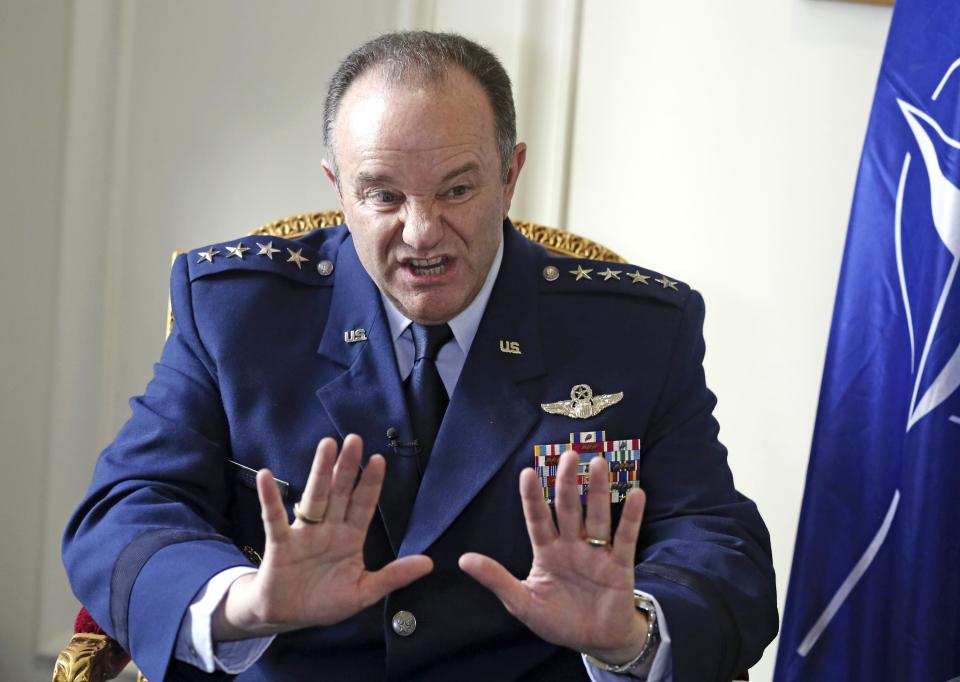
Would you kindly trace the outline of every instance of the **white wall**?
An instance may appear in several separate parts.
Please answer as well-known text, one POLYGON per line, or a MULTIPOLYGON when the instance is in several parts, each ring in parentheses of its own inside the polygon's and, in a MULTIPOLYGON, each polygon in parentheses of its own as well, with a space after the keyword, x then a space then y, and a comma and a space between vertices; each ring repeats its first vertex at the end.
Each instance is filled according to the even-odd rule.
MULTIPOLYGON (((47 679, 48 661, 33 662, 60 646, 75 608, 60 568, 58 539, 67 515, 84 491, 96 455, 127 415, 126 397, 141 391, 160 349, 170 251, 234 236, 281 215, 336 206, 321 171, 320 113, 324 83, 338 58, 368 36, 397 27, 456 29, 489 45, 501 55, 516 84, 520 135, 531 147, 513 215, 570 227, 615 248, 633 261, 689 281, 707 297, 708 377, 720 398, 718 413, 739 486, 758 501, 772 531, 781 592, 785 589, 839 258, 857 161, 890 10, 823 0, 695 0, 672 2, 593 0, 420 0, 345 2, 228 0, 145 2, 102 0, 52 3, 0 0, 3 115, 0 202, 6 257, 0 299, 4 392, 0 394, 3 468, 4 547, 1 573, 0 679, 47 679)), ((752 677, 770 679, 773 647, 752 677)))
MULTIPOLYGON (((771 532, 782 615, 836 283, 857 166, 891 9, 816 0, 742 0, 673 2, 587 1, 583 17, 568 216, 568 227, 586 232, 634 261, 688 282, 703 293, 706 301, 707 380, 720 399, 716 412, 739 489, 757 502, 771 532)), ((750 678, 762 682, 772 679, 775 646, 770 646, 750 678)))
POLYGON ((49 679, 49 663, 34 664, 36 620, 46 466, 48 404, 52 374, 50 362, 53 347, 60 244, 60 201, 69 11, 66 3, 36 3, 24 2, 0 2, 0 229, 0 373, 3 388, 0 395, 0 589, 0 680, 49 679))

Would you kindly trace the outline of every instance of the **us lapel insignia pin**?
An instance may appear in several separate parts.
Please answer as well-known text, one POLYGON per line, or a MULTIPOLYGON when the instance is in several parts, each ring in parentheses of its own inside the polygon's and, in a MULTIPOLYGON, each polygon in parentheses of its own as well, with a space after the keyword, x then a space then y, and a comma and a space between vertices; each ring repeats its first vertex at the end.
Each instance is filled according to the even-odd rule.
POLYGON ((521 355, 520 345, 518 341, 499 340, 499 348, 502 353, 508 353, 512 354, 521 355))
POLYGON ((367 339, 367 335, 365 329, 361 328, 344 331, 344 341, 347 343, 354 343, 368 340, 367 339))
POLYGON ((548 414, 558 414, 577 419, 585 419, 595 416, 607 408, 619 402, 624 397, 622 392, 594 396, 591 387, 585 384, 576 384, 570 392, 571 399, 541 404, 541 408, 548 414))

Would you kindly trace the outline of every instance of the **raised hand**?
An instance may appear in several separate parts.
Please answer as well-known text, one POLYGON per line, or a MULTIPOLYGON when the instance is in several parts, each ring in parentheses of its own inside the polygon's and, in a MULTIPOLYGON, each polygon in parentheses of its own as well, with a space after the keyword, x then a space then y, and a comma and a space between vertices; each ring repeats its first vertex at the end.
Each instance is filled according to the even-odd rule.
POLYGON ((556 486, 556 525, 544 497, 538 476, 532 469, 523 470, 520 479, 520 491, 527 528, 533 549, 533 563, 527 579, 518 580, 494 559, 475 553, 464 554, 458 562, 461 568, 497 595, 508 611, 544 640, 592 655, 614 665, 633 659, 641 651, 648 627, 647 620, 634 606, 634 556, 645 503, 644 492, 637 490, 631 491, 624 504, 616 535, 610 545, 611 521, 607 462, 601 457, 593 458, 589 467, 591 484, 587 494, 587 514, 584 522, 577 484, 578 455, 568 451, 560 457, 556 486))
POLYGON ((257 573, 244 576, 234 582, 213 618, 212 635, 215 641, 263 636, 315 625, 330 625, 345 619, 383 598, 387 594, 429 573, 433 568, 432 560, 423 555, 409 556, 393 561, 375 573, 365 569, 362 551, 365 537, 381 490, 386 463, 381 455, 371 457, 357 483, 357 474, 362 452, 362 440, 352 433, 345 440, 338 460, 336 442, 327 437, 319 443, 299 508, 298 518, 290 525, 271 472, 265 469, 257 474, 257 484, 266 538, 263 560, 257 573))

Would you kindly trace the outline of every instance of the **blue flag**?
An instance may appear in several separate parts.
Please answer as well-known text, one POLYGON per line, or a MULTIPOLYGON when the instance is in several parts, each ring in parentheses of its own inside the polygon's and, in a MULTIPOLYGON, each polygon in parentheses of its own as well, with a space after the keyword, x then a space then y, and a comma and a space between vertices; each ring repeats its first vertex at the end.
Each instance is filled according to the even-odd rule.
POLYGON ((834 312, 774 680, 778 681, 946 682, 960 678, 960 276, 960 0, 897 0, 876 90, 857 181, 834 312))

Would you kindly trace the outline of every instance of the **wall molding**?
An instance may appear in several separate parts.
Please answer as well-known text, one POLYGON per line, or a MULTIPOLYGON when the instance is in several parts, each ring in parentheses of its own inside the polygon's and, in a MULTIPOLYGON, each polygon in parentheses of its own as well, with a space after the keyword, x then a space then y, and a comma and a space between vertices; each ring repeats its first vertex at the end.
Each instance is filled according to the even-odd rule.
POLYGON ((78 604, 68 586, 60 558, 60 542, 65 522, 89 485, 86 476, 76 477, 75 471, 88 471, 98 452, 110 438, 114 416, 109 413, 116 375, 113 350, 117 347, 117 311, 120 286, 117 262, 122 257, 123 231, 119 223, 124 192, 123 160, 126 153, 126 113, 135 4, 110 0, 94 0, 72 7, 67 95, 58 297, 51 398, 48 420, 47 474, 43 496, 45 501, 40 586, 35 651, 39 657, 54 657, 68 641, 78 604))
POLYGON ((436 0, 398 0, 397 5, 397 30, 434 30, 436 18, 436 0))
POLYGON ((532 0, 523 4, 522 26, 519 36, 521 57, 515 96, 518 110, 518 126, 530 146, 525 181, 530 183, 514 212, 518 216, 567 229, 567 202, 569 183, 580 43, 580 26, 582 14, 582 0, 532 0))
POLYGON ((582 0, 529 0, 520 4, 506 0, 490 0, 481 6, 466 0, 446 0, 438 6, 436 0, 404 0, 398 4, 398 29, 423 30, 456 30, 494 49, 512 77, 517 112, 519 140, 527 143, 530 149, 511 213, 515 217, 566 228, 567 202, 572 152, 573 116, 576 93, 582 10, 582 0))

